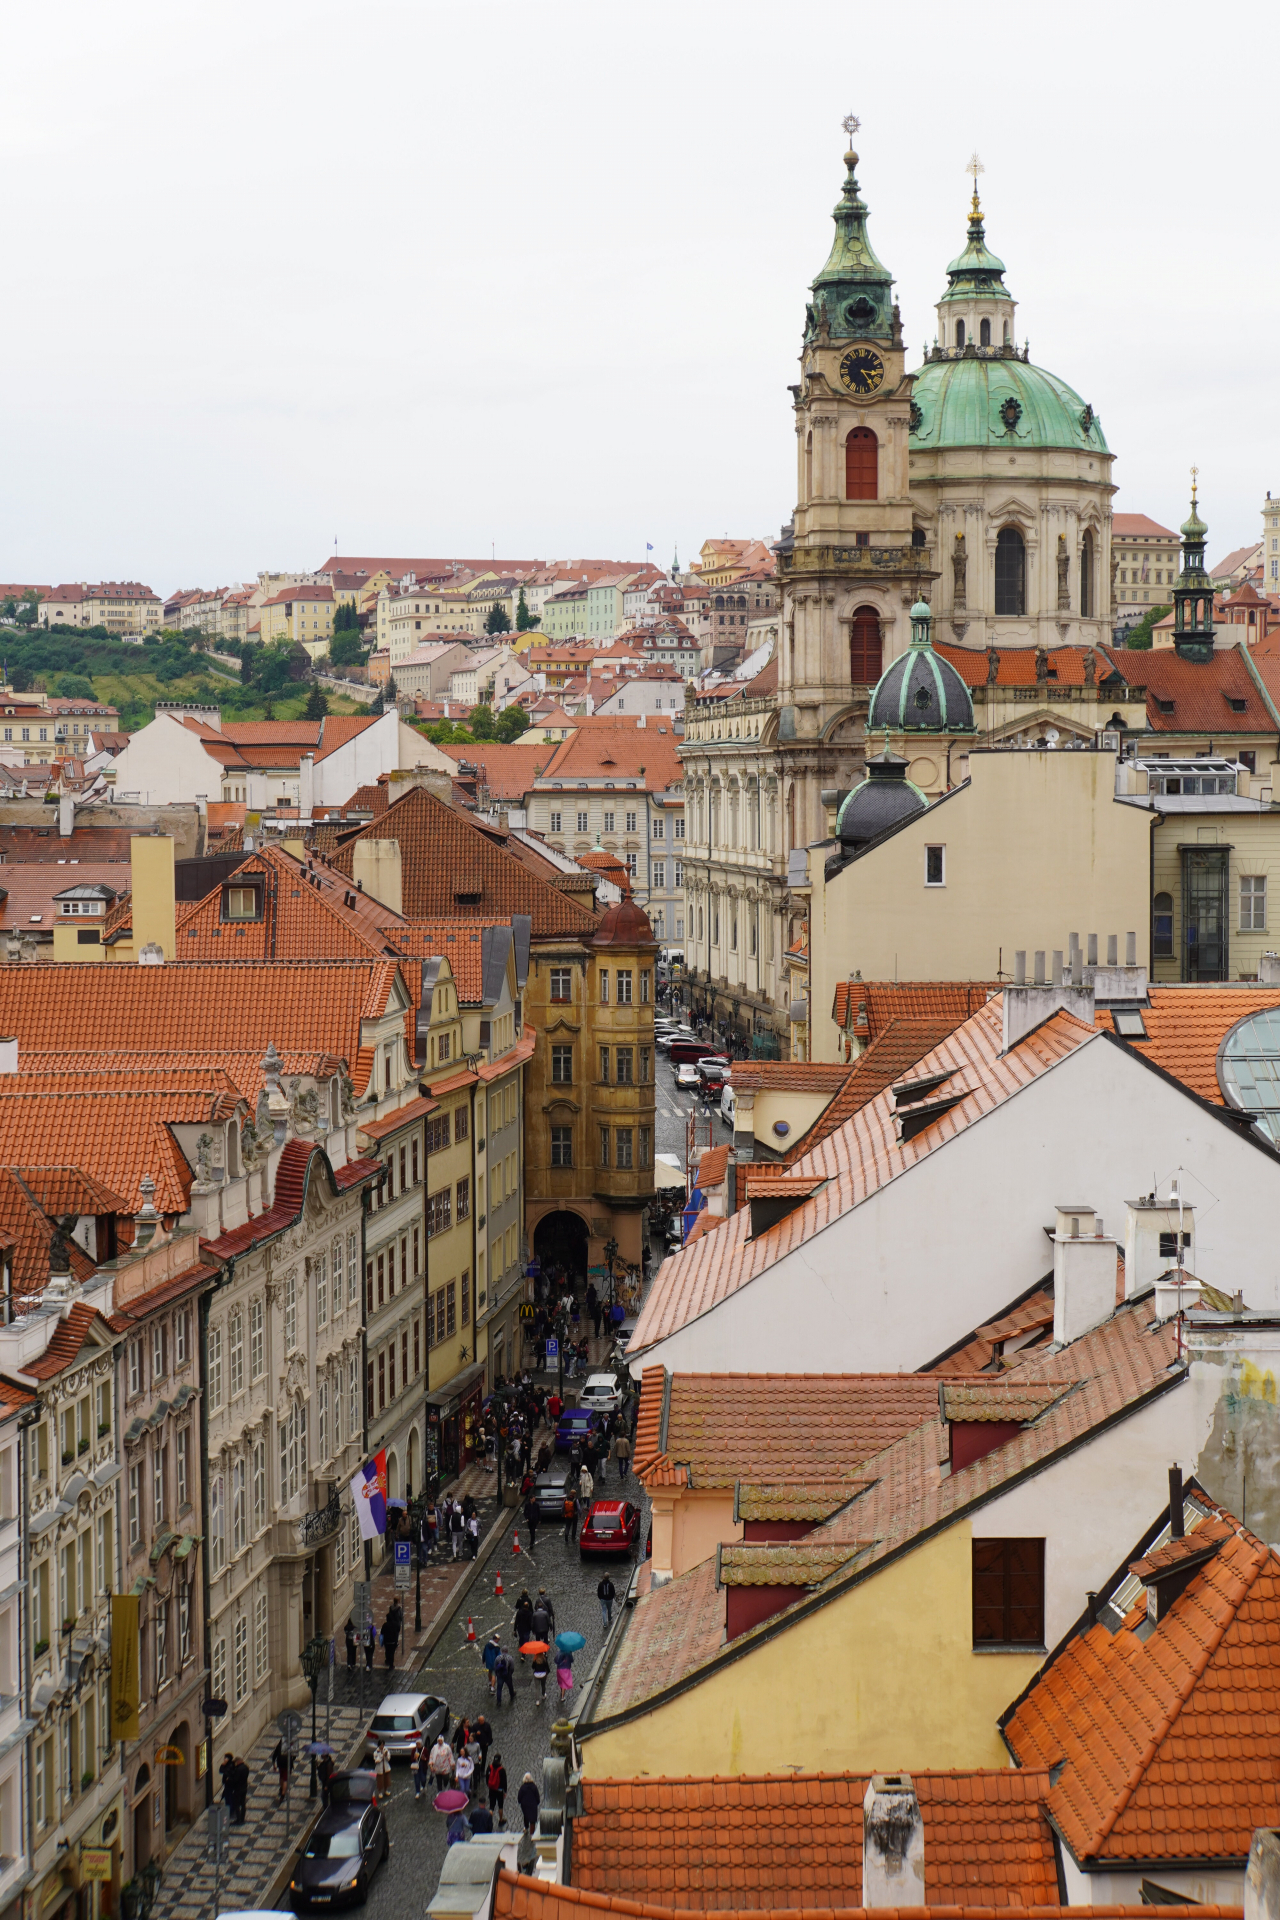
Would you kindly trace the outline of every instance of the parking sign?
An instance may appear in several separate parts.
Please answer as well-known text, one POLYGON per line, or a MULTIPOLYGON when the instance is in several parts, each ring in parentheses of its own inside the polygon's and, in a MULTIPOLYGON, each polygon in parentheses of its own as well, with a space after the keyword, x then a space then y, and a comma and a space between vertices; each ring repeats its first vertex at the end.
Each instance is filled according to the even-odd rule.
POLYGON ((395 1541, 394 1545, 395 1563, 395 1575, 394 1582, 396 1589, 408 1589, 411 1583, 411 1568, 410 1563, 411 1543, 407 1541, 395 1541))
POLYGON ((548 1336, 545 1343, 545 1356, 548 1363, 557 1362, 559 1355, 559 1342, 556 1336, 548 1336))

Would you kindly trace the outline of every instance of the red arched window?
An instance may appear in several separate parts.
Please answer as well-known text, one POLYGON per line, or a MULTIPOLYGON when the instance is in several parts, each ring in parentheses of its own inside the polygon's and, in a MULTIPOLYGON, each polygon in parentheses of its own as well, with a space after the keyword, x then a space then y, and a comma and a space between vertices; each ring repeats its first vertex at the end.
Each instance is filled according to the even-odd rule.
POLYGON ((878 441, 873 431, 865 426, 851 430, 846 442, 846 498, 852 500, 873 500, 878 498, 878 441))
POLYGON ((851 624, 850 647, 850 681, 857 686, 874 686, 882 674, 882 661, 880 621, 876 609, 864 605, 855 610, 851 624))

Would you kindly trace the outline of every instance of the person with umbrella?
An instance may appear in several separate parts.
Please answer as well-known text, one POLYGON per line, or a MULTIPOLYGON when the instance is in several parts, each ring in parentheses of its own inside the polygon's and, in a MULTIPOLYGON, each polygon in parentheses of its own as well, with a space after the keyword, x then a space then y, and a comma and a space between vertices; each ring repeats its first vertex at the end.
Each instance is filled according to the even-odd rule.
POLYGON ((531 1835, 537 1822, 540 1805, 540 1796, 531 1773, 526 1772, 517 1796, 527 1833, 531 1835))
POLYGON ((532 1676, 539 1689, 538 1704, 544 1704, 546 1696, 546 1687, 550 1672, 548 1644, 544 1641, 536 1641, 530 1644, 530 1650, 536 1647, 538 1650, 532 1654, 532 1676))

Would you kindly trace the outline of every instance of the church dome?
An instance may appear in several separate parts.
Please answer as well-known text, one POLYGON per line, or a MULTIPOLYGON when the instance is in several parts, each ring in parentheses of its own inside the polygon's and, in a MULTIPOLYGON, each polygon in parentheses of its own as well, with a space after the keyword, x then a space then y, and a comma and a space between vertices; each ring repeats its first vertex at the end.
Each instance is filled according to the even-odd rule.
POLYGON ((972 700, 968 688, 955 667, 935 653, 929 639, 931 608, 923 599, 911 608, 912 639, 908 649, 885 669, 871 697, 866 727, 867 733, 883 730, 890 732, 963 732, 975 730, 972 700))
POLYGON ((598 947, 613 946, 632 948, 657 945, 651 925, 643 910, 628 896, 604 913, 594 934, 592 944, 598 947))
POLYGON ((908 761, 887 751, 866 761, 866 779, 846 796, 840 808, 837 821, 837 834, 844 848, 854 850, 925 809, 927 803, 922 791, 905 778, 908 761))
POLYGON ((956 447, 996 448, 1014 452, 1058 447, 1107 455, 1109 450, 1096 414, 1066 383, 1041 368, 1013 357, 975 358, 966 357, 930 359, 913 377, 911 447, 920 450, 956 447))

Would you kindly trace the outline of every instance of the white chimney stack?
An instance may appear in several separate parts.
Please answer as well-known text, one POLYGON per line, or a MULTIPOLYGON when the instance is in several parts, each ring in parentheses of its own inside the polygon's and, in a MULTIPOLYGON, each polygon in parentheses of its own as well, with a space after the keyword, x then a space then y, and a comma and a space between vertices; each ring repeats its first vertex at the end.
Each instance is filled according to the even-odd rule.
POLYGON ((923 1826, 919 1805, 910 1774, 872 1775, 863 1802, 862 1907, 869 1908, 925 1908, 923 1826))
POLYGON ((1162 1200, 1154 1192, 1126 1203, 1125 1264, 1125 1297, 1130 1299, 1150 1289, 1159 1277, 1180 1264, 1194 1273, 1194 1206, 1184 1199, 1180 1203, 1178 1189, 1175 1182, 1168 1196, 1162 1200), (1179 1234, 1184 1238, 1179 1263, 1179 1234))
POLYGON ((1054 1343, 1068 1345, 1110 1317, 1116 1306, 1117 1243, 1104 1235, 1103 1222, 1088 1205, 1061 1205, 1057 1206, 1054 1239, 1054 1343))

